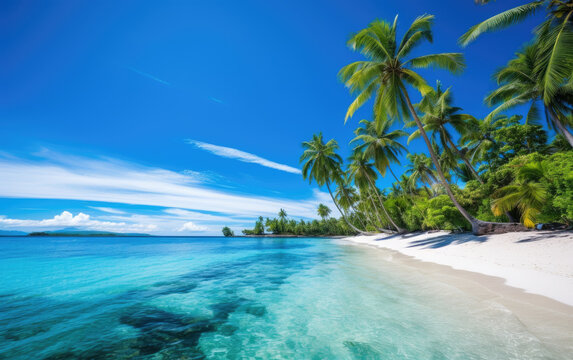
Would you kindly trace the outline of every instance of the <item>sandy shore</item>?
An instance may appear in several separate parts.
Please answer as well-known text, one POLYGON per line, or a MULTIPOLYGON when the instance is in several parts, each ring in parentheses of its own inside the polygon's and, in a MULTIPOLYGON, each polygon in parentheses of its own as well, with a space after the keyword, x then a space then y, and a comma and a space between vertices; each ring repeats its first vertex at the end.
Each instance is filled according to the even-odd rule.
POLYGON ((349 237, 342 239, 351 243, 379 247, 384 260, 398 261, 445 283, 452 285, 485 301, 498 303, 510 311, 535 334, 549 345, 569 349, 573 354, 573 231, 534 231, 528 232, 501 234, 477 237, 471 234, 451 234, 447 232, 430 232, 399 235, 377 234, 378 235, 349 237))
POLYGON ((453 268, 503 278, 507 285, 521 289, 529 293, 542 295, 573 307, 573 231, 556 231, 550 232, 534 231, 483 236, 475 236, 471 234, 451 234, 447 232, 429 232, 398 235, 376 234, 378 235, 349 237, 344 239, 353 242, 393 250, 420 260, 449 266, 453 268))

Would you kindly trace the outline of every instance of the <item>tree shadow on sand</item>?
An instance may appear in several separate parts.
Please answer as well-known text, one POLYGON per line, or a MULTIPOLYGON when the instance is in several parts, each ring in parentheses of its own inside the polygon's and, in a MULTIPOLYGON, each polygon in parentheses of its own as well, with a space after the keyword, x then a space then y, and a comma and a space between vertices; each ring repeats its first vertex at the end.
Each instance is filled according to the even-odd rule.
POLYGON ((412 233, 408 233, 400 234, 396 233, 391 235, 376 239, 375 241, 379 241, 390 240, 398 238, 406 239, 420 235, 423 232, 410 232, 412 233))
POLYGON ((485 242, 489 239, 484 236, 476 236, 470 233, 463 233, 461 234, 450 234, 442 235, 430 238, 413 241, 411 243, 408 247, 420 247, 424 246, 428 248, 439 248, 451 245, 461 244, 469 242, 476 242, 481 243, 485 242))
POLYGON ((570 237, 573 233, 572 231, 568 230, 563 230, 559 231, 556 231, 552 233, 545 233, 541 234, 517 241, 516 243, 524 243, 538 241, 547 239, 552 238, 565 238, 570 237))

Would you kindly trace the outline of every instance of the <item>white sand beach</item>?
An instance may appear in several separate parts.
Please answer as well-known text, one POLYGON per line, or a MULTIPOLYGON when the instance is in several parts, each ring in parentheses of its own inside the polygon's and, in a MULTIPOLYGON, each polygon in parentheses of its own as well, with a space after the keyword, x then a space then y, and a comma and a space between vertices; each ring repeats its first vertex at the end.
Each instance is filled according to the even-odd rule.
POLYGON ((504 279, 506 284, 532 294, 538 294, 568 305, 573 306, 573 231, 540 231, 520 232, 482 236, 475 236, 471 234, 452 234, 448 232, 440 231, 438 232, 423 232, 399 235, 378 234, 374 235, 349 237, 344 239, 355 243, 369 245, 395 251, 422 261, 446 265, 455 269, 469 271, 504 279))
POLYGON ((478 236, 470 234, 452 234, 448 232, 439 231, 396 235, 382 234, 342 238, 350 245, 378 247, 382 259, 399 262, 438 280, 461 290, 492 306, 504 308, 547 345, 573 350, 573 231, 537 231, 478 236))

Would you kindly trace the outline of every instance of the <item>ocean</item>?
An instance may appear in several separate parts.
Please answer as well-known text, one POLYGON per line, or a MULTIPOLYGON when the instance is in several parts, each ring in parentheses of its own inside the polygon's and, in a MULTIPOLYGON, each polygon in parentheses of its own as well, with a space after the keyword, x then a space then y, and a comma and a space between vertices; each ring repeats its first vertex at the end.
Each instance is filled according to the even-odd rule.
POLYGON ((393 260, 392 255, 335 239, 289 238, 97 237, 1 237, 0 245, 0 359, 361 359, 520 359, 566 359, 568 355, 547 346, 526 328, 508 309, 497 303, 480 299, 393 260))

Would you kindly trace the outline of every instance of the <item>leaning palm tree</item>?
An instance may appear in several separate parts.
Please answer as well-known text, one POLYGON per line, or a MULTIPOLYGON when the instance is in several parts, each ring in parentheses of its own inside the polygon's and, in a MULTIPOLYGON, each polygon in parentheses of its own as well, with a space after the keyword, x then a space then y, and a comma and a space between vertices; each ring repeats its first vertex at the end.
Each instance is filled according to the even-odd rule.
POLYGON ((330 208, 323 204, 319 204, 317 210, 317 214, 321 217, 323 221, 327 218, 328 218, 331 212, 330 208))
POLYGON ((319 186, 327 185, 326 186, 335 205, 347 224, 355 231, 360 232, 346 217, 344 213, 337 204, 330 187, 331 182, 336 180, 339 175, 342 159, 336 152, 339 148, 337 143, 333 138, 324 144, 322 133, 312 135, 313 139, 302 144, 304 151, 299 162, 304 162, 302 173, 304 179, 310 182, 314 179, 319 186))
POLYGON ((543 79, 544 74, 548 71, 543 60, 543 56, 540 43, 537 41, 526 46, 522 51, 517 53, 515 58, 509 61, 507 65, 496 72, 495 77, 499 85, 498 89, 491 92, 486 98, 486 103, 490 106, 499 105, 487 116, 491 117, 501 112, 525 104, 531 104, 526 119, 526 124, 536 122, 539 117, 539 102, 543 104, 547 121, 550 127, 555 129, 565 137, 571 146, 573 146, 573 136, 567 128, 567 116, 573 109, 573 88, 570 84, 559 87, 551 97, 547 96, 549 90, 545 86, 543 79))
POLYGON ((355 138, 351 140, 351 143, 356 142, 360 142, 356 149, 363 152, 368 159, 373 159, 376 168, 384 177, 387 169, 391 172, 394 178, 398 181, 390 166, 391 162, 400 165, 399 156, 406 148, 396 140, 408 134, 402 130, 396 130, 390 131, 391 122, 388 118, 377 122, 365 120, 360 121, 361 126, 355 130, 355 138))
MULTIPOLYGON (((490 18, 474 26, 460 38, 461 45, 465 46, 483 33, 500 29, 522 21, 545 6, 546 14, 546 20, 535 29, 538 45, 536 61, 537 72, 536 81, 543 93, 542 98, 546 106, 557 106, 561 103, 558 98, 563 97, 559 93, 567 86, 571 92, 573 69, 573 17, 573 0, 537 0, 506 11, 490 18)), ((549 111, 547 115, 553 118, 552 120, 558 126, 560 122, 568 123, 560 114, 549 111)), ((573 135, 568 141, 573 147, 573 135)))
POLYGON ((495 215, 499 215, 517 208, 521 214, 521 220, 524 225, 530 228, 535 226, 536 217, 547 202, 548 191, 546 185, 549 181, 545 175, 546 173, 541 163, 537 162, 533 162, 522 166, 517 170, 514 182, 500 189, 493 194, 495 198, 492 203, 492 210, 495 215))
POLYGON ((475 218, 466 211, 456 199, 444 174, 428 137, 410 99, 408 85, 419 91, 423 96, 433 90, 422 77, 413 70, 419 68, 435 67, 448 70, 453 73, 459 73, 465 68, 463 55, 459 53, 445 53, 425 55, 416 57, 408 57, 412 49, 423 42, 432 40, 431 28, 434 16, 426 15, 417 18, 403 36, 402 40, 398 42, 396 28, 397 16, 393 24, 379 20, 374 21, 366 28, 351 36, 349 43, 350 47, 361 52, 367 60, 354 62, 340 69, 339 76, 352 93, 358 94, 348 109, 346 116, 346 120, 370 98, 374 96, 374 114, 376 122, 385 117, 398 118, 413 118, 425 142, 437 172, 439 180, 456 208, 472 226, 473 234, 484 234, 490 232, 503 232, 507 230, 514 230, 515 226, 507 227, 503 224, 486 223, 475 218))
MULTIPOLYGON (((453 127, 458 133, 462 135, 468 132, 470 123, 476 119, 468 114, 460 114, 461 108, 452 106, 452 97, 450 89, 443 90, 440 82, 438 80, 435 90, 426 95, 417 106, 420 111, 424 114, 421 118, 425 131, 431 134, 434 141, 438 140, 445 154, 452 152, 463 161, 465 165, 479 182, 483 183, 482 179, 463 152, 458 147, 454 142, 451 134, 447 127, 448 124, 453 127)), ((408 144, 414 139, 420 136, 420 130, 415 130, 408 139, 408 144)))
POLYGON ((355 150, 350 158, 349 170, 349 174, 361 189, 368 189, 376 195, 380 207, 388 220, 396 230, 398 233, 403 231, 393 220, 386 209, 375 184, 376 178, 377 178, 376 173, 373 168, 373 163, 369 162, 364 153, 358 150, 355 150))
POLYGON ((372 193, 367 185, 362 184, 358 188, 358 198, 359 200, 356 205, 356 208, 360 214, 364 214, 364 216, 368 224, 379 231, 383 232, 388 231, 383 228, 385 224, 381 218, 379 213, 380 211, 376 205, 372 193))
POLYGON ((341 209, 348 213, 350 210, 350 214, 354 213, 356 215, 355 217, 364 229, 366 229, 366 226, 362 219, 362 217, 356 209, 355 206, 357 202, 357 194, 356 190, 352 185, 351 180, 346 173, 342 173, 337 183, 337 187, 335 191, 335 198, 337 202, 341 209))
POLYGON ((421 183, 427 194, 429 198, 433 197, 428 188, 429 185, 431 187, 437 180, 435 176, 435 172, 432 167, 432 162, 430 158, 423 154, 415 154, 411 153, 406 156, 409 161, 409 163, 406 168, 406 174, 409 174, 408 181, 408 188, 416 188, 416 184, 421 183))
POLYGON ((278 214, 279 218, 284 221, 287 217, 288 216, 285 210, 281 208, 278 214))

